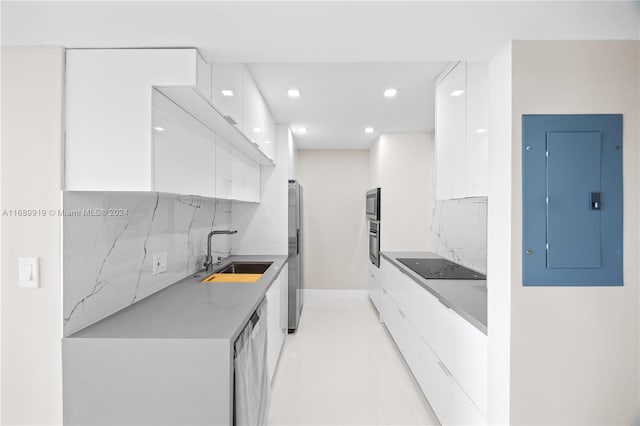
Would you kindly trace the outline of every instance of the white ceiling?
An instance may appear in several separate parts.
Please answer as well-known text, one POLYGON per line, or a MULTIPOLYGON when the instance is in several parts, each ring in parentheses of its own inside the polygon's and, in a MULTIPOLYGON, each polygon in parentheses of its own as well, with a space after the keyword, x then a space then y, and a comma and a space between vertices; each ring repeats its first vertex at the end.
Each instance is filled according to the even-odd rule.
POLYGON ((399 1, 293 1, 271 2, 220 1, 64 2, 1 1, 0 5, 2 45, 54 45, 71 47, 197 47, 208 61, 251 63, 250 69, 278 121, 309 126, 310 134, 295 137, 302 148, 364 148, 374 137, 362 133, 364 126, 371 125, 379 131, 398 132, 429 131, 433 129, 433 78, 449 60, 488 60, 511 39, 640 39, 640 1, 399 1), (294 101, 284 97, 283 88, 298 85, 304 96, 294 101), (400 90, 395 100, 382 99, 381 89, 389 85, 397 86, 400 90))
POLYGON ((384 63, 279 64, 250 64, 249 68, 272 112, 277 122, 290 122, 299 149, 367 149, 380 132, 388 133, 407 132, 429 132, 434 130, 434 80, 447 64, 443 62, 415 63, 388 62, 384 63), (399 90, 395 98, 384 98, 383 91, 390 86, 399 90), (287 88, 298 88, 301 92, 301 98, 289 98, 286 92, 287 88), (305 135, 296 131, 300 127, 307 127, 309 131, 305 135), (374 133, 366 134, 363 129, 369 126, 374 127, 374 133))

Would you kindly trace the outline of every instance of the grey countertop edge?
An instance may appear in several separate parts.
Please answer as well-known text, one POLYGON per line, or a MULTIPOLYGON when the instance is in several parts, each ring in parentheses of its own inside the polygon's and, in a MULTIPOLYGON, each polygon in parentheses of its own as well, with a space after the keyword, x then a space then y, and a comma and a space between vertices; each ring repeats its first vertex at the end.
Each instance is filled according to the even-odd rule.
POLYGON ((194 340, 201 339, 220 339, 234 341, 266 295, 267 291, 279 276, 281 272, 288 263, 288 255, 232 255, 227 258, 215 269, 220 270, 230 263, 236 261, 242 262, 251 261, 269 261, 274 262, 255 285, 262 287, 261 291, 249 296, 251 298, 243 308, 244 313, 241 320, 237 321, 232 334, 222 336, 210 335, 191 335, 187 336, 171 335, 164 336, 152 335, 121 335, 105 333, 92 334, 92 331, 128 311, 136 309, 136 305, 154 303, 154 298, 173 287, 197 282, 208 273, 202 270, 194 273, 148 296, 143 299, 112 314, 68 336, 62 338, 64 339, 82 340, 97 339, 107 340, 146 339, 178 340, 183 339, 194 340))
MULTIPOLYGON (((453 300, 441 294, 429 285, 429 281, 420 276, 408 268, 397 260, 398 257, 424 257, 441 258, 436 253, 426 252, 381 252, 382 256, 389 261, 403 273, 408 276, 422 287, 428 291, 439 300, 443 301, 445 306, 449 307, 454 311, 487 336, 487 321, 476 317, 461 307, 453 300)), ((486 307, 486 298, 484 302, 486 307)))

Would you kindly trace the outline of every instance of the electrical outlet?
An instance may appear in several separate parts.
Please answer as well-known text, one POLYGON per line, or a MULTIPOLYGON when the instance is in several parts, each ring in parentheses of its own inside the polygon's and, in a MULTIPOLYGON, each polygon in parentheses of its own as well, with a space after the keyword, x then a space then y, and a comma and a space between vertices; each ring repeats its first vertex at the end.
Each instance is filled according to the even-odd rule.
POLYGON ((155 275, 166 271, 167 267, 167 253, 165 252, 160 252, 162 253, 158 253, 153 256, 153 275, 155 275))

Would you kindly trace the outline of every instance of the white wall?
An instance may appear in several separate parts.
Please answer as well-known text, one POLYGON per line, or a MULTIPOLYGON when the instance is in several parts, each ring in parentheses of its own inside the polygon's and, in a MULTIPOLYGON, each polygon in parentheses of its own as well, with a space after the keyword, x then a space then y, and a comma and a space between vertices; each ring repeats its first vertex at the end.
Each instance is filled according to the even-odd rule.
POLYGON ((288 190, 290 139, 290 131, 287 124, 277 124, 274 152, 275 167, 261 167, 261 199, 260 204, 237 203, 232 204, 232 228, 238 230, 238 234, 231 237, 233 241, 233 254, 259 255, 266 254, 286 255, 288 251, 288 236, 287 232, 288 220, 288 190))
POLYGON ((430 225, 429 202, 431 191, 431 175, 433 152, 432 134, 417 133, 413 134, 381 134, 371 147, 369 153, 369 188, 381 187, 381 251, 423 251, 428 249, 427 236, 430 225))
POLYGON ((305 289, 365 289, 367 281, 368 247, 368 231, 365 213, 365 194, 369 187, 368 150, 299 150, 297 176, 303 188, 303 239, 304 261, 303 284, 305 289))
POLYGON ((490 201, 487 208, 487 252, 488 324, 488 406, 488 424, 510 424, 510 387, 511 289, 512 249, 511 243, 512 225, 511 221, 512 191, 512 164, 511 75, 511 44, 509 43, 489 64, 489 150, 488 197, 490 201))
MULTIPOLYGON (((2 304, 1 308, 2 370, 2 424, 60 424, 62 419, 61 338, 62 334, 61 291, 61 217, 44 216, 24 218, 2 216, 2 304), (36 256, 40 258, 40 289, 18 289, 18 256, 36 256)), ((22 47, 2 47, 2 161, 1 166, 2 180, 1 209, 59 209, 62 169, 64 50, 60 48, 22 47)))
MULTIPOLYGON (((489 310, 501 301, 511 300, 510 344, 510 424, 630 424, 639 414, 640 373, 639 368, 640 289, 639 251, 640 184, 638 164, 640 129, 640 101, 639 97, 640 61, 638 42, 514 42, 510 54, 504 53, 493 61, 491 71, 501 73, 506 85, 511 71, 511 112, 503 110, 509 103, 504 98, 500 105, 492 104, 492 122, 503 126, 499 132, 508 131, 509 121, 496 118, 511 115, 511 136, 497 135, 493 126, 490 144, 490 183, 489 310), (624 287, 523 287, 521 256, 522 229, 521 158, 521 114, 624 113, 623 144, 624 216, 624 287), (511 263, 510 277, 505 277, 498 269, 499 264, 511 263)), ((495 366, 501 347, 508 342, 492 340, 492 330, 501 324, 490 321, 500 315, 489 314, 490 365, 495 366)), ((495 398, 502 395, 489 393, 489 408, 496 408, 495 398)), ((501 94, 508 96, 509 87, 503 87, 501 94)), ((494 88, 497 75, 490 77, 494 88)))

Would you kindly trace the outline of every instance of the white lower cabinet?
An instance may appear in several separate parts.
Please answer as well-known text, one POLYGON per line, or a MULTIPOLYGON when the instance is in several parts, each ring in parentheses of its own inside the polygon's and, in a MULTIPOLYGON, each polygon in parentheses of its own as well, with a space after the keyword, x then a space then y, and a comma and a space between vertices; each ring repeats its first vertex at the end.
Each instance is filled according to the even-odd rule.
POLYGON ((381 311, 380 300, 380 295, 382 287, 371 269, 373 267, 369 264, 368 289, 368 293, 372 302, 378 311, 379 312, 381 311))
POLYGON ((377 276, 378 282, 370 272, 369 293, 391 335, 424 393, 442 424, 486 425, 486 336, 457 314, 443 305, 426 290, 383 258, 377 276), (375 286, 376 282, 381 287, 378 291, 375 286))
POLYGON ((285 264, 281 272, 269 289, 266 294, 267 304, 267 365, 270 382, 272 381, 287 331, 287 325, 286 321, 287 315, 286 293, 288 288, 288 273, 287 264, 285 264))

